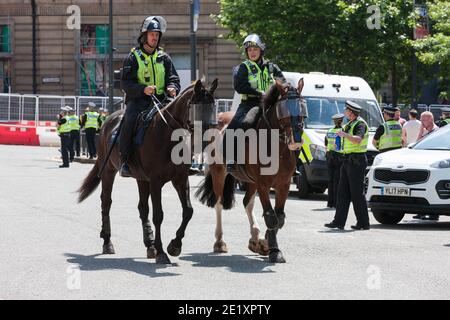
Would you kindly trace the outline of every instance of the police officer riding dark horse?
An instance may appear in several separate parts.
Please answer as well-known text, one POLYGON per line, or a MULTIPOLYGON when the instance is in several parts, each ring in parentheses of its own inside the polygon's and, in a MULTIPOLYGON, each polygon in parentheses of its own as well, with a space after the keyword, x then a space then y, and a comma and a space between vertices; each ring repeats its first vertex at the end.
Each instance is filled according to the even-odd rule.
POLYGON ((126 94, 126 111, 120 134, 120 150, 121 162, 120 175, 124 177, 128 177, 132 176, 128 162, 133 151, 133 141, 134 129, 138 115, 145 110, 159 101, 164 105, 169 102, 167 97, 172 98, 176 96, 180 90, 180 79, 176 71, 170 56, 163 51, 159 46, 162 35, 166 30, 166 21, 163 17, 157 16, 149 16, 143 22, 140 29, 140 35, 138 39, 138 46, 132 49, 129 55, 124 62, 121 83, 122 88, 126 94))

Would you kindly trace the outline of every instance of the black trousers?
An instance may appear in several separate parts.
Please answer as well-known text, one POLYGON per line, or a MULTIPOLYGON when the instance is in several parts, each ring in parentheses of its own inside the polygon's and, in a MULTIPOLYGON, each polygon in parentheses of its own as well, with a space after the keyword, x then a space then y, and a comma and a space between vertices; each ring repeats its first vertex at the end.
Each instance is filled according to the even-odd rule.
POLYGON ((340 172, 340 179, 338 187, 336 213, 333 221, 339 226, 344 227, 347 219, 350 202, 352 203, 357 220, 357 224, 364 227, 369 226, 369 219, 367 205, 364 193, 364 182, 365 172, 367 165, 367 159, 365 154, 353 154, 344 156, 343 164, 342 164, 340 172))
POLYGON ((70 154, 70 160, 73 160, 75 155, 79 157, 80 155, 80 131, 78 130, 72 130, 70 133, 70 146, 69 150, 70 154))
POLYGON ((340 178, 340 172, 342 164, 342 156, 334 152, 328 152, 327 155, 328 178, 328 198, 327 207, 336 207, 338 186, 340 178))
POLYGON ((97 155, 96 150, 96 145, 95 141, 96 131, 98 131, 94 128, 87 128, 85 129, 87 148, 88 146, 88 153, 90 158, 93 157, 95 157, 97 155))
POLYGON ((69 132, 67 133, 62 133, 60 134, 61 144, 61 152, 63 163, 63 165, 69 165, 69 159, 70 139, 70 134, 69 132))

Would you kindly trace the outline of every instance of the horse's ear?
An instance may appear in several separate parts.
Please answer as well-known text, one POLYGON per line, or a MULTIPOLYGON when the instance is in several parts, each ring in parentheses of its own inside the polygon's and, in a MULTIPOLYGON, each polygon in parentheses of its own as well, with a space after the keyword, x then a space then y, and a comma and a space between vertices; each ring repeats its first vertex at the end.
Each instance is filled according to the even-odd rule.
POLYGON ((304 79, 302 78, 298 81, 297 90, 299 95, 301 95, 304 85, 304 79))
POLYGON ((278 78, 275 82, 276 88, 277 86, 278 91, 282 96, 286 95, 289 89, 289 85, 288 83, 284 83, 280 80, 278 78))
POLYGON ((219 79, 215 78, 212 83, 209 90, 210 94, 213 95, 218 86, 218 80, 219 79))
POLYGON ((203 86, 201 80, 197 80, 195 83, 194 88, 194 95, 197 95, 201 93, 201 90, 203 86))

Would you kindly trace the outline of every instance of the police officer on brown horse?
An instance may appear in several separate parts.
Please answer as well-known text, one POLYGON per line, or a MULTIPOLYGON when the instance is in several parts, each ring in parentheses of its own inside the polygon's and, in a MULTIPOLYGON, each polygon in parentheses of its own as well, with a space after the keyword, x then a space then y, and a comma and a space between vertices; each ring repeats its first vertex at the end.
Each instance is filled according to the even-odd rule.
POLYGON ((166 21, 163 17, 157 16, 149 16, 142 23, 138 40, 138 46, 132 49, 130 53, 124 62, 121 82, 121 86, 126 94, 126 109, 120 135, 120 143, 121 165, 120 172, 121 176, 127 177, 132 176, 127 162, 133 151, 133 130, 139 113, 154 105, 155 101, 159 101, 163 102, 167 97, 174 97, 180 92, 180 80, 172 61, 169 55, 164 52, 159 46, 162 34, 166 31, 166 21))

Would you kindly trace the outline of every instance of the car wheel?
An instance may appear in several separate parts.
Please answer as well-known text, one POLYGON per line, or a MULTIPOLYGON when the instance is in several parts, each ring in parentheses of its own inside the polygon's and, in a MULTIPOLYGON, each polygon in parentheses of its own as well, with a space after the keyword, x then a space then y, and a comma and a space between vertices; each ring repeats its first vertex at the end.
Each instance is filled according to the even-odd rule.
POLYGON ((403 218, 405 214, 403 213, 394 212, 390 212, 382 210, 372 210, 373 215, 378 222, 382 224, 393 225, 398 224, 403 218))
POLYGON ((311 192, 311 188, 308 183, 304 166, 300 166, 299 169, 300 174, 296 177, 297 181, 298 197, 302 199, 303 198, 307 198, 311 192))

